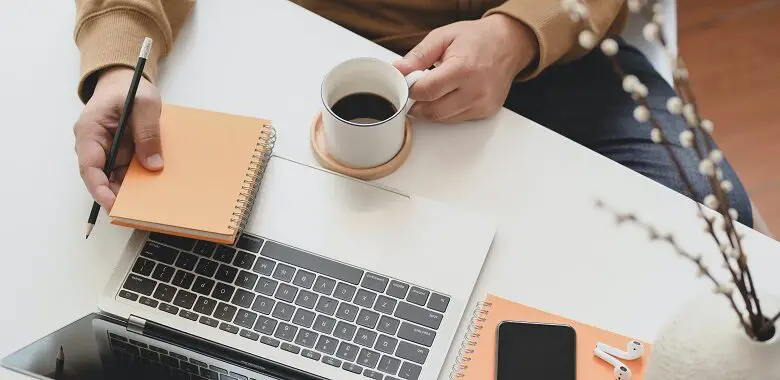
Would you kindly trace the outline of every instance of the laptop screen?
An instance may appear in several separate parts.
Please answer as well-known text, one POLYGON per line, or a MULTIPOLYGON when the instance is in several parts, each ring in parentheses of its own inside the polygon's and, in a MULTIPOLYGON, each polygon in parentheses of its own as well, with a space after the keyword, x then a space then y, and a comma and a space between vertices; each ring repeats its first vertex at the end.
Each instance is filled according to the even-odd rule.
POLYGON ((40 379, 72 380, 144 379, 151 380, 163 379, 272 380, 277 379, 242 366, 237 366, 235 361, 224 360, 160 340, 129 332, 124 326, 109 318, 98 314, 90 314, 24 347, 4 358, 0 362, 6 368, 40 379), (59 361, 60 346, 63 355, 59 361))

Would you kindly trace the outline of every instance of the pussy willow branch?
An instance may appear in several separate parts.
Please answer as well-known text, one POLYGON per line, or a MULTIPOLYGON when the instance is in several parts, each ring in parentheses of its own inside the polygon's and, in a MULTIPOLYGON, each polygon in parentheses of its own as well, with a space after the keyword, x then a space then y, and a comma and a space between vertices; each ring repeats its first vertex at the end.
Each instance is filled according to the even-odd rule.
POLYGON ((744 319, 734 300, 732 292, 722 290, 726 289, 711 273, 708 268, 704 265, 700 256, 696 256, 684 250, 675 240, 671 234, 667 234, 662 237, 654 227, 638 218, 633 213, 621 213, 611 209, 603 201, 597 200, 596 206, 606 210, 616 216, 616 219, 619 225, 626 222, 631 222, 648 231, 651 240, 662 240, 671 246, 679 255, 684 257, 695 264, 698 268, 699 274, 708 277, 716 287, 716 293, 722 294, 728 299, 729 303, 736 314, 740 323, 748 335, 754 337, 754 332, 744 319))

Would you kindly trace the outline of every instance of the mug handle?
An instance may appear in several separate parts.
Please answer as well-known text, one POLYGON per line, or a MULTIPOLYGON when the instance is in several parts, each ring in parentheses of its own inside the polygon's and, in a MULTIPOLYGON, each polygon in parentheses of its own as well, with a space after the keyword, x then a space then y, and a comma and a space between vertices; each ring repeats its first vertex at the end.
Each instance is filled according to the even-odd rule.
MULTIPOLYGON (((405 78, 408 87, 411 88, 415 83, 426 75, 430 70, 426 69, 424 70, 419 70, 409 73, 405 78)), ((406 105, 405 110, 406 114, 415 102, 413 99, 409 98, 406 105)))

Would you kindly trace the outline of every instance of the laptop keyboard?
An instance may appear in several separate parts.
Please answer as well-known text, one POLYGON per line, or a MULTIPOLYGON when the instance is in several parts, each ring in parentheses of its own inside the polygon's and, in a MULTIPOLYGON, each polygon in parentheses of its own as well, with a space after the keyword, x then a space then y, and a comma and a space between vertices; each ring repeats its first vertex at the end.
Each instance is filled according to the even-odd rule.
POLYGON ((119 296, 220 330, 226 334, 234 334, 297 355, 373 379, 388 380, 417 380, 436 336, 436 332, 449 305, 449 297, 409 283, 368 271, 256 236, 244 234, 231 246, 161 234, 151 233, 124 284, 119 296))

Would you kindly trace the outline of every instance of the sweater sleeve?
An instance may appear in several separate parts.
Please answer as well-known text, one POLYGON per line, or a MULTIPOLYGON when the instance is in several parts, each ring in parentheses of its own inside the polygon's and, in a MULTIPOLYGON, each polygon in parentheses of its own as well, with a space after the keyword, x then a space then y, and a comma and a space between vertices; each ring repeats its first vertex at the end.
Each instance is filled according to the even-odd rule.
MULTIPOLYGON (((526 80, 534 78, 546 68, 558 62, 571 60, 582 56, 589 51, 581 47, 578 42, 578 36, 582 28, 581 23, 572 21, 567 12, 563 9, 561 0, 508 0, 502 4, 487 11, 483 17, 497 13, 505 14, 529 26, 536 36, 538 41, 539 49, 537 60, 534 64, 518 76, 517 80, 526 80)), ((625 21, 626 11, 623 0, 583 0, 586 4, 593 23, 592 27, 599 40, 612 33, 619 33, 625 21)))
POLYGON ((76 21, 74 31, 74 40, 80 52, 80 78, 77 89, 77 93, 81 101, 86 103, 92 95, 100 72, 108 67, 123 66, 134 68, 143 39, 147 37, 153 38, 153 45, 144 69, 144 77, 154 83, 156 79, 159 60, 165 57, 171 50, 174 41, 196 0, 76 0, 76 21))

